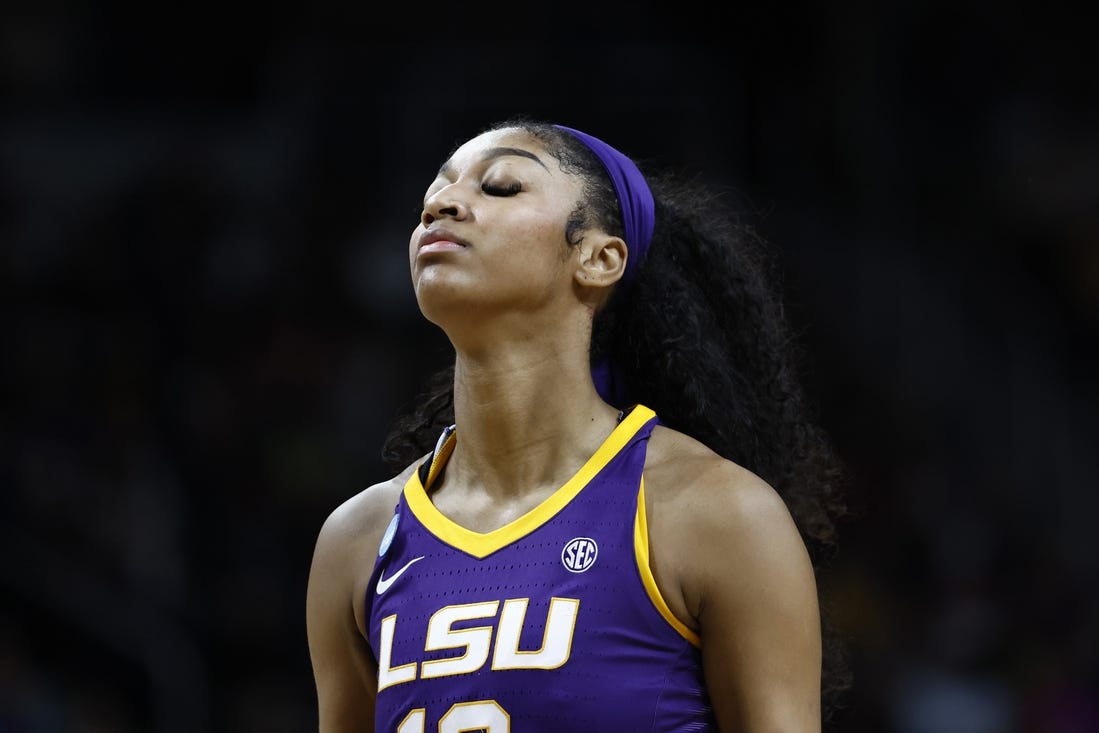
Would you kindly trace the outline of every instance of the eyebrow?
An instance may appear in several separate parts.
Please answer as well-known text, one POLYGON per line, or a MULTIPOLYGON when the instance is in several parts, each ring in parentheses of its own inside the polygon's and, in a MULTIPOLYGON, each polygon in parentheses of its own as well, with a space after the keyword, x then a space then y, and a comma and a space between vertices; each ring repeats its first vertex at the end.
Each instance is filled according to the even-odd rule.
MULTIPOLYGON (((487 149, 480 160, 486 161, 505 156, 520 156, 534 161, 548 171, 547 166, 542 162, 540 158, 528 151, 519 148, 507 147, 496 147, 487 149)), ((440 167, 439 172, 441 174, 451 169, 449 160, 440 167)))

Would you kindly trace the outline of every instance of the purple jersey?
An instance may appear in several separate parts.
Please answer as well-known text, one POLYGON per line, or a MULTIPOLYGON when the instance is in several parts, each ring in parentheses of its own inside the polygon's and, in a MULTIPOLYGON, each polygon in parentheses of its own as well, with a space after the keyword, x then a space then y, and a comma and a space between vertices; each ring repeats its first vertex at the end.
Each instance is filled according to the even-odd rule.
POLYGON ((426 493, 452 451, 457 438, 453 428, 443 433, 432 458, 406 484, 381 545, 366 597, 369 641, 378 665, 376 730, 387 733, 454 733, 483 730, 490 733, 556 731, 614 733, 714 731, 716 726, 704 686, 698 636, 673 616, 658 591, 649 567, 642 473, 648 440, 657 419, 652 409, 639 405, 627 414, 587 463, 538 507, 501 528, 482 534, 460 527, 437 510, 426 493))

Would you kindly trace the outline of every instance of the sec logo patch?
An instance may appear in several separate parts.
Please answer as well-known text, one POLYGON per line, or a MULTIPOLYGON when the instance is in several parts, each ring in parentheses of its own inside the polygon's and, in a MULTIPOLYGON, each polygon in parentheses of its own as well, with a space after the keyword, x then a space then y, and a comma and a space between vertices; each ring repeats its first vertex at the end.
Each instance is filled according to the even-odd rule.
POLYGON ((598 553, 597 543, 593 539, 586 537, 578 537, 569 541, 562 550, 561 559, 565 568, 574 573, 584 572, 592 567, 596 560, 598 553))

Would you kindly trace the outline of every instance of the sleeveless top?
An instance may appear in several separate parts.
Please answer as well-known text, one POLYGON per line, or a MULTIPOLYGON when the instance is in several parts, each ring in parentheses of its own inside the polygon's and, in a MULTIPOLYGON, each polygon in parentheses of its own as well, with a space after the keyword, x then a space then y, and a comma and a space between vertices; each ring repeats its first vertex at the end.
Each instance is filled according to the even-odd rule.
POLYGON ((652 410, 640 404, 629 411, 587 463, 565 484, 529 513, 489 533, 472 532, 446 518, 427 495, 453 449, 458 436, 453 426, 443 432, 432 455, 407 481, 381 543, 365 599, 369 643, 377 663, 376 731, 390 733, 535 732, 614 733, 717 731, 704 685, 698 636, 673 616, 659 592, 649 566, 642 471, 648 440, 658 418, 652 410))

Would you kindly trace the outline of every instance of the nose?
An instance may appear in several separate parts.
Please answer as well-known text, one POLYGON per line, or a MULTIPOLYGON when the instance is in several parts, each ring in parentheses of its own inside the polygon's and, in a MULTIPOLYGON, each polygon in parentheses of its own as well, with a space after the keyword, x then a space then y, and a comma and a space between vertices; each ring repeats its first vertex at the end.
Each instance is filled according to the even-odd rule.
POLYGON ((426 226, 441 218, 450 218, 458 220, 465 219, 469 213, 468 205, 461 198, 454 182, 437 191, 426 199, 421 216, 421 223, 426 226))

